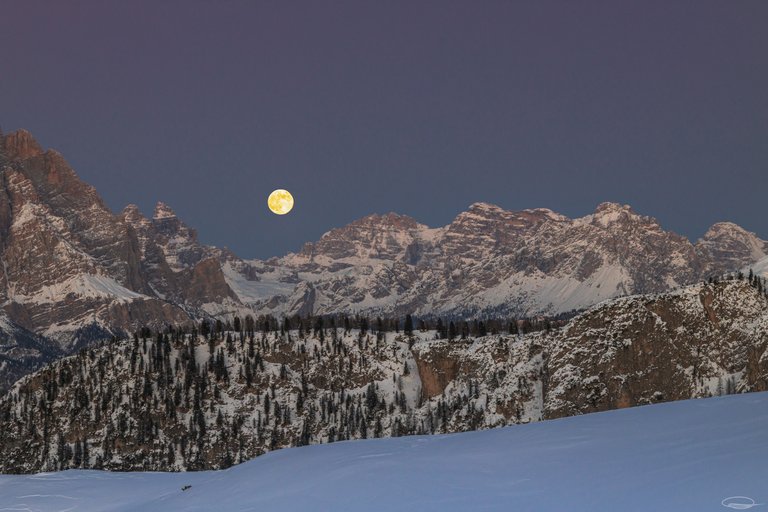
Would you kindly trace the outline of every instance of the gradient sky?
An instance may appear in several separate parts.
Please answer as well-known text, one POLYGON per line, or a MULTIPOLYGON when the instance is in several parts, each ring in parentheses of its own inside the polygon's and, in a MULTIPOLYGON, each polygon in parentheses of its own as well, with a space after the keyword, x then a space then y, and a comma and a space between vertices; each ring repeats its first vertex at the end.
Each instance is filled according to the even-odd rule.
POLYGON ((768 239, 768 1, 762 0, 496 2, 247 1, 47 2, 12 0, 0 3, 0 125, 4 131, 27 127, 44 146, 60 150, 84 180, 94 185, 115 212, 134 202, 148 215, 158 199, 169 203, 206 243, 229 247, 243 257, 267 257, 295 250, 328 230, 370 213, 396 211, 433 226, 444 225, 474 201, 492 202, 510 210, 545 206, 570 216, 587 215, 602 201, 624 202, 695 240, 715 221, 732 220, 768 239), (288 188, 296 198, 295 211, 282 218, 266 210, 266 197, 273 188, 288 188))

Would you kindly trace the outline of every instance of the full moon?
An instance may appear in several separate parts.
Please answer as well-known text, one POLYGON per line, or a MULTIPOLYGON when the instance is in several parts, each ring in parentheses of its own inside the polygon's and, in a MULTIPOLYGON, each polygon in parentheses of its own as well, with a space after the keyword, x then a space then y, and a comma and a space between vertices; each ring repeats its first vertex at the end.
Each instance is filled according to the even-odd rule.
POLYGON ((284 215, 290 212, 294 205, 294 198, 289 191, 282 189, 276 189, 268 196, 268 208, 274 213, 280 215, 284 215))

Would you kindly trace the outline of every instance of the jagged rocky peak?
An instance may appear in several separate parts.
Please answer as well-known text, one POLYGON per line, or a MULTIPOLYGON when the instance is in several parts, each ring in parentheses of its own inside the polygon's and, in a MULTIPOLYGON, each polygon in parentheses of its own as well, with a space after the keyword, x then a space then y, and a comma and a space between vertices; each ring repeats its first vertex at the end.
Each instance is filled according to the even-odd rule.
POLYGON ((447 231, 461 231, 482 229, 490 223, 496 223, 508 217, 509 212, 495 205, 488 203, 477 202, 470 205, 468 209, 459 213, 447 227, 447 231))
POLYGON ((190 243, 197 243, 197 232, 188 226, 179 218, 171 207, 160 200, 156 205, 153 214, 152 223, 156 231, 156 234, 161 236, 162 243, 169 242, 163 237, 173 237, 177 239, 174 243, 180 243, 183 238, 190 243))
POLYGON ((133 217, 143 216, 139 208, 136 204, 131 203, 125 206, 121 214, 128 216, 133 217))
POLYGON ((720 222, 713 225, 697 243, 696 248, 699 253, 713 262, 713 272, 720 272, 732 270, 754 263, 768 255, 768 241, 763 240, 755 234, 731 222, 720 222))
POLYGON ((317 242, 305 244, 301 251, 301 255, 310 257, 321 255, 336 259, 354 257, 371 258, 400 257, 405 250, 418 236, 420 232, 428 230, 427 226, 420 224, 414 219, 408 216, 394 213, 372 214, 357 220, 341 228, 334 229, 324 234, 317 242))
POLYGON ((154 209, 153 219, 158 220, 168 219, 173 218, 177 218, 176 214, 169 205, 159 200, 154 209))
POLYGON ((592 224, 604 227, 609 227, 623 224, 631 222, 642 222, 650 224, 658 225, 657 221, 653 218, 640 215, 629 205, 611 202, 602 202, 596 209, 592 215, 588 217, 592 224))
POLYGON ((548 208, 535 208, 533 209, 528 209, 517 212, 519 216, 520 215, 530 215, 539 218, 543 218, 549 220, 560 222, 567 222, 571 220, 567 217, 548 208))
POLYGON ((595 210, 595 214, 601 214, 613 212, 623 212, 621 211, 630 212, 636 214, 632 208, 630 204, 623 204, 616 202, 606 201, 601 203, 597 206, 595 210))
POLYGON ((4 136, 0 136, 0 153, 2 153, 4 162, 13 161, 18 164, 25 163, 17 167, 25 177, 31 181, 37 191, 59 205, 78 200, 92 201, 96 194, 94 189, 82 182, 76 174, 69 166, 63 156, 53 149, 44 150, 27 130, 21 129, 4 136))
POLYGON ((460 213, 458 217, 468 214, 478 215, 491 218, 520 217, 524 217, 529 216, 539 218, 545 218, 555 220, 563 220, 568 218, 548 208, 538 208, 526 209, 518 211, 511 211, 494 204, 486 202, 475 202, 470 205, 466 212, 460 213))
POLYGON ((732 222, 718 222, 711 226, 703 236, 702 241, 707 242, 728 240, 732 240, 740 242, 745 245, 756 248, 759 251, 765 252, 766 242, 758 237, 755 233, 751 232, 732 222))
POLYGON ((504 209, 494 204, 485 202, 476 202, 469 205, 468 211, 480 214, 495 215, 507 213, 504 209))
POLYGON ((84 342, 147 322, 157 323, 161 318, 184 318, 174 306, 154 302, 146 293, 152 293, 142 269, 143 245, 125 218, 139 219, 138 209, 129 207, 120 215, 115 215, 104 203, 94 188, 81 180, 59 152, 42 149, 27 131, 22 130, 2 137, 3 158, 10 166, 5 167, 0 184, 0 223, 7 232, 0 244, 0 255, 4 262, 0 294, 10 298, 4 307, 11 320, 35 333, 53 337, 64 347, 71 347, 73 342, 84 342))
POLYGON ((509 217, 513 213, 493 204, 484 202, 475 202, 470 205, 466 211, 460 212, 454 220, 453 223, 460 223, 465 221, 474 219, 493 220, 500 220, 509 217))
POLYGON ((511 212, 491 203, 477 202, 469 206, 467 210, 460 213, 454 219, 445 229, 445 241, 448 253, 454 254, 465 253, 474 258, 481 257, 482 247, 489 245, 494 245, 521 231, 525 231, 546 221, 546 217, 538 213, 531 211, 511 212))
POLYGON ((138 206, 134 204, 128 204, 123 210, 120 215, 127 223, 134 227, 142 226, 146 225, 149 221, 141 212, 138 206))
POLYGON ((43 154, 42 148, 29 132, 23 129, 19 129, 6 135, 3 139, 3 147, 6 157, 10 159, 24 159, 43 154))
POLYGON ((465 211, 460 213, 448 227, 451 231, 460 230, 482 230, 492 225, 503 224, 513 228, 527 228, 535 226, 547 221, 568 221, 567 217, 546 208, 527 209, 519 211, 510 211, 491 203, 483 202, 475 202, 465 211))
MULTIPOLYGON (((376 229, 401 230, 417 229, 427 227, 420 224, 410 216, 390 212, 385 214, 374 214, 368 215, 349 224, 344 228, 339 228, 343 230, 346 228, 367 230, 368 229, 376 229)), ((339 230, 334 230, 325 234, 329 235, 339 230)))
POLYGON ((87 215, 112 215, 93 187, 82 181, 60 153, 52 149, 43 150, 27 130, 18 130, 1 139, 5 162, 14 162, 14 167, 32 185, 26 189, 31 190, 57 214, 71 214, 78 210, 84 210, 93 206, 92 210, 87 211, 87 215))

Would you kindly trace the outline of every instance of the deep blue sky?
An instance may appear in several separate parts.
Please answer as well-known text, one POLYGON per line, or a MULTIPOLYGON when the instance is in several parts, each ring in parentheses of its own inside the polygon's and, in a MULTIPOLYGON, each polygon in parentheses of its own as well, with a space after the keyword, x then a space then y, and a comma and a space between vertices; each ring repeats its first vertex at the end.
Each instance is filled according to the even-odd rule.
POLYGON ((330 229, 370 213, 396 211, 433 226, 445 224, 474 201, 488 201, 509 209, 545 206, 570 216, 585 215, 605 200, 628 203, 695 240, 714 222, 729 219, 768 238, 768 1, 750 1, 514 2, 222 1, 41 2, 17 0, 0 5, 0 125, 6 132, 24 126, 45 146, 59 149, 83 178, 95 186, 115 212, 134 202, 149 215, 157 199, 167 202, 209 243, 229 247, 244 257, 266 257, 294 250, 330 229), (298 203, 292 214, 280 218, 267 212, 265 198, 274 187, 292 190, 298 203))

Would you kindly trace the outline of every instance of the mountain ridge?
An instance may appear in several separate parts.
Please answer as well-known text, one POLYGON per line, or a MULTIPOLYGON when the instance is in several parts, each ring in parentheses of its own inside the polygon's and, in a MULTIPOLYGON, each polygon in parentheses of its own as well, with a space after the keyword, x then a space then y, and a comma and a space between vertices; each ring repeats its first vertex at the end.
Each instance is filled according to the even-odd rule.
POLYGON ((209 246, 166 204, 159 201, 152 216, 145 216, 136 205, 127 205, 120 213, 111 212, 93 187, 83 182, 57 151, 43 149, 25 129, 0 136, 0 298, 7 320, 25 331, 48 337, 65 353, 90 342, 124 335, 146 326, 154 329, 195 322, 202 318, 240 316, 355 313, 368 315, 527 316, 583 309, 608 298, 635 293, 663 292, 755 264, 768 256, 768 242, 727 221, 713 225, 695 244, 686 238, 663 229, 656 219, 638 214, 628 205, 601 203, 592 214, 572 219, 546 208, 509 211, 489 203, 475 202, 445 226, 432 228, 400 213, 372 214, 329 231, 297 252, 266 260, 242 259, 227 249, 209 246))
POLYGON ((113 342, 57 361, 18 381, 0 401, 0 471, 22 473, 84 467, 109 470, 176 471, 222 468, 283 447, 376 437, 458 432, 525 423, 655 403, 768 389, 768 299, 764 282, 733 278, 723 281, 693 285, 673 292, 617 298, 597 305, 558 328, 526 333, 462 334, 450 339, 438 331, 356 330, 333 324, 263 325, 250 330, 191 333, 175 329, 113 342))

